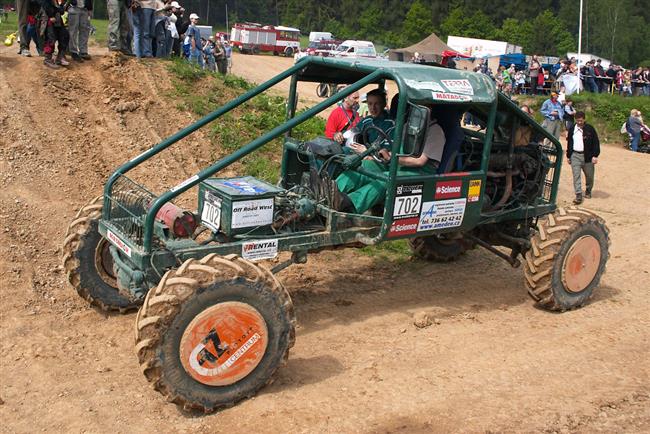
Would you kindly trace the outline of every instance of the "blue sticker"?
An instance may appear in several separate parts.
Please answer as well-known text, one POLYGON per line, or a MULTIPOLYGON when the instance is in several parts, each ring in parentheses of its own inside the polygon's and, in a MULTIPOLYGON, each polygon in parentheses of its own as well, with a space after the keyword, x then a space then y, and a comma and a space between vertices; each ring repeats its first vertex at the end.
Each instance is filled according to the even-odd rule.
POLYGON ((223 184, 242 193, 251 194, 258 194, 263 193, 269 191, 261 187, 253 185, 246 181, 224 181, 223 184))

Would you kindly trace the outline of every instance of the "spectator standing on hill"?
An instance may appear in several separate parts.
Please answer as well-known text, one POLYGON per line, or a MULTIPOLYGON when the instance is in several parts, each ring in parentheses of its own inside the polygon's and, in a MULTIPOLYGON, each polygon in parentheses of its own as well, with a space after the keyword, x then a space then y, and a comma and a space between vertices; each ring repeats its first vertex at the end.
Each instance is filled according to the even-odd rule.
POLYGON ((226 55, 227 67, 227 72, 230 73, 232 72, 232 47, 228 41, 224 41, 224 50, 226 55))
POLYGON ((29 12, 27 18, 27 39, 25 42, 28 51, 30 51, 30 44, 33 39, 36 46, 39 56, 44 56, 43 47, 43 39, 39 36, 37 16, 39 15, 40 9, 40 5, 35 2, 30 2, 29 7, 29 12))
POLYGON ((632 151, 637 152, 641 134, 641 129, 643 125, 644 125, 640 110, 632 109, 626 125, 626 128, 631 137, 630 147, 632 151))
POLYGON ((133 40, 135 55, 139 58, 149 58, 153 57, 152 46, 152 42, 155 31, 154 15, 156 8, 156 0, 132 0, 131 8, 133 15, 133 40))
POLYGON ((541 65, 537 59, 537 55, 533 55, 531 60, 528 66, 529 72, 530 84, 531 94, 536 95, 537 91, 538 77, 540 73, 541 65))
POLYGON ((28 39, 27 32, 27 17, 29 13, 30 0, 16 0, 16 9, 18 21, 18 27, 20 40, 20 44, 18 54, 27 57, 31 57, 31 54, 29 50, 29 46, 27 44, 28 39))
POLYGON ((185 40, 184 44, 189 50, 189 62, 196 64, 202 69, 204 65, 203 60, 201 40, 200 32, 197 26, 200 17, 195 13, 191 13, 190 16, 190 24, 185 32, 185 40))
POLYGON ((542 126, 555 137, 559 139, 560 135, 564 111, 561 104, 558 100, 558 94, 554 92, 551 93, 551 98, 547 100, 543 103, 540 111, 544 117, 544 120, 542 126))
POLYGON ((214 54, 218 71, 221 75, 226 75, 228 71, 228 61, 224 44, 221 39, 222 38, 217 38, 215 45, 214 54))
POLYGON ((328 118, 325 129, 325 136, 342 144, 345 140, 343 134, 356 126, 360 119, 357 111, 359 107, 359 93, 355 91, 343 99, 339 104, 331 113, 328 118))
POLYGON ((72 59, 78 62, 82 62, 85 60, 92 60, 88 52, 88 41, 90 33, 90 19, 93 8, 93 0, 71 0, 68 12, 68 25, 70 37, 69 49, 72 59))
POLYGON ((574 125, 575 121, 575 117, 576 111, 573 105, 573 100, 566 98, 563 109, 564 111, 563 121, 564 119, 566 129, 568 130, 574 125))
POLYGON ((45 44, 44 47, 44 56, 45 54, 44 64, 50 68, 57 69, 61 66, 68 66, 69 64, 65 56, 69 40, 69 35, 64 23, 63 18, 65 11, 65 5, 62 0, 42 0, 42 10, 40 27, 44 35, 45 44), (57 57, 52 57, 56 46, 57 52, 57 57))
POLYGON ((132 27, 129 19, 130 9, 130 0, 107 0, 108 24, 107 30, 108 38, 107 42, 109 51, 117 51, 130 56, 134 55, 131 47, 132 39, 132 27))
POLYGON ((575 125, 568 131, 567 140, 567 159, 570 164, 572 169, 574 189, 576 196, 573 203, 579 206, 583 201, 583 195, 581 183, 582 171, 585 175, 585 186, 584 198, 591 198, 594 181, 595 164, 597 164, 600 151, 599 138, 594 128, 585 122, 585 112, 578 111, 575 116, 575 125))
POLYGON ((606 89, 607 83, 604 78, 606 77, 605 72, 601 64, 601 59, 598 59, 594 67, 594 74, 597 79, 596 81, 598 93, 602 93, 606 89))

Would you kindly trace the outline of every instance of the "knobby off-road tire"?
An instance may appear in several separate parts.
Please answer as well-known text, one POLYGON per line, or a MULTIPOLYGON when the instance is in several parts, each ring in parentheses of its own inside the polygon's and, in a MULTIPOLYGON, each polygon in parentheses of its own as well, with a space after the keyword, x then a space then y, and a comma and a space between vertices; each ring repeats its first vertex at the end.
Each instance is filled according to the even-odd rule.
POLYGON ((80 209, 68 227, 63 245, 63 266, 69 282, 74 287, 78 294, 92 305, 97 307, 104 311, 119 311, 123 313, 136 309, 140 304, 119 293, 115 276, 113 270, 113 261, 109 249, 109 242, 98 233, 98 224, 103 204, 103 196, 98 196, 80 209))
POLYGON ((537 302, 539 306, 552 311, 564 311, 580 307, 588 301, 605 270, 606 263, 609 257, 609 231, 603 219, 587 209, 576 207, 561 208, 539 220, 537 232, 531 241, 532 248, 525 254, 526 264, 524 270, 526 286, 531 297, 537 302))
POLYGON ((295 317, 290 296, 271 272, 235 255, 223 256, 212 254, 198 260, 190 259, 177 268, 166 273, 157 287, 149 291, 136 319, 135 335, 136 353, 144 375, 158 392, 187 411, 196 410, 208 413, 254 395, 260 388, 270 383, 275 372, 287 360, 289 350, 295 342, 295 317))
POLYGON ((455 260, 461 255, 474 247, 473 243, 464 239, 448 239, 444 235, 435 235, 424 237, 417 237, 409 240, 409 244, 414 255, 421 259, 438 262, 449 262, 455 260))

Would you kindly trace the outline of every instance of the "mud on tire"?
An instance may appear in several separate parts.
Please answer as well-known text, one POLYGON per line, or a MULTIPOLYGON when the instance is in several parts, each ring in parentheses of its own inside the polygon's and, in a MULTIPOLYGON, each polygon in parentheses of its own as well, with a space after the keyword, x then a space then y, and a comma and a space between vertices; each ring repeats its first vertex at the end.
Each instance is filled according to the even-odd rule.
POLYGON ((438 262, 449 262, 455 260, 461 255, 474 247, 473 243, 464 239, 447 239, 444 234, 441 235, 435 235, 424 237, 417 237, 409 240, 409 245, 415 256, 421 259, 438 262))
POLYGON ((69 282, 74 287, 78 294, 92 305, 97 307, 104 311, 116 311, 125 312, 136 309, 139 304, 119 293, 116 280, 112 268, 112 258, 108 249, 110 243, 98 233, 98 222, 100 218, 103 204, 103 197, 99 196, 80 209, 68 227, 63 245, 63 266, 69 282))
POLYGON ((603 219, 587 209, 576 207, 561 208, 539 220, 537 233, 531 240, 532 247, 525 255, 526 262, 524 270, 525 280, 529 295, 537 302, 539 306, 552 311, 564 311, 580 307, 588 301, 605 270, 606 263, 609 257, 609 231, 603 219))
MULTIPOLYGON (((150 290, 136 318, 135 331, 136 353, 144 375, 156 390, 185 410, 197 410, 208 413, 254 395, 263 386, 270 383, 275 372, 288 359, 288 353, 295 340, 295 318, 292 302, 287 292, 269 271, 235 255, 223 256, 212 254, 198 260, 190 259, 177 268, 166 273, 157 287, 150 290), (255 346, 257 341, 248 346, 234 343, 232 339, 224 339, 222 331, 229 328, 236 329, 241 325, 223 312, 209 318, 212 309, 219 309, 223 306, 235 306, 251 312, 259 318, 264 332, 251 331, 250 335, 264 341, 265 347, 255 346), (190 347, 197 345, 188 358, 184 351, 189 340, 194 340, 190 347), (238 362, 237 353, 242 357, 257 357, 251 362, 238 362), (207 313, 209 325, 198 326, 207 313), (213 374, 198 373, 210 367, 213 374), (245 372, 235 375, 243 366, 245 372), (204 348, 198 354, 196 348, 204 348)), ((242 335, 242 343, 249 338, 242 335)))

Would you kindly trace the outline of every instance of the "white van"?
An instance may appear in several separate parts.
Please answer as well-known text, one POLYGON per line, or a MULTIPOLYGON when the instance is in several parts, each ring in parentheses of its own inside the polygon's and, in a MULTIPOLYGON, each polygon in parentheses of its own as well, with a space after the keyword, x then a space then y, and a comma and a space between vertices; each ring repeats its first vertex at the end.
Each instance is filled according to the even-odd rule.
POLYGON ((332 33, 328 32, 310 32, 309 37, 309 42, 312 42, 322 40, 330 40, 334 39, 332 33))
POLYGON ((346 40, 337 47, 334 56, 339 57, 351 57, 376 58, 377 54, 373 43, 369 41, 346 40))

